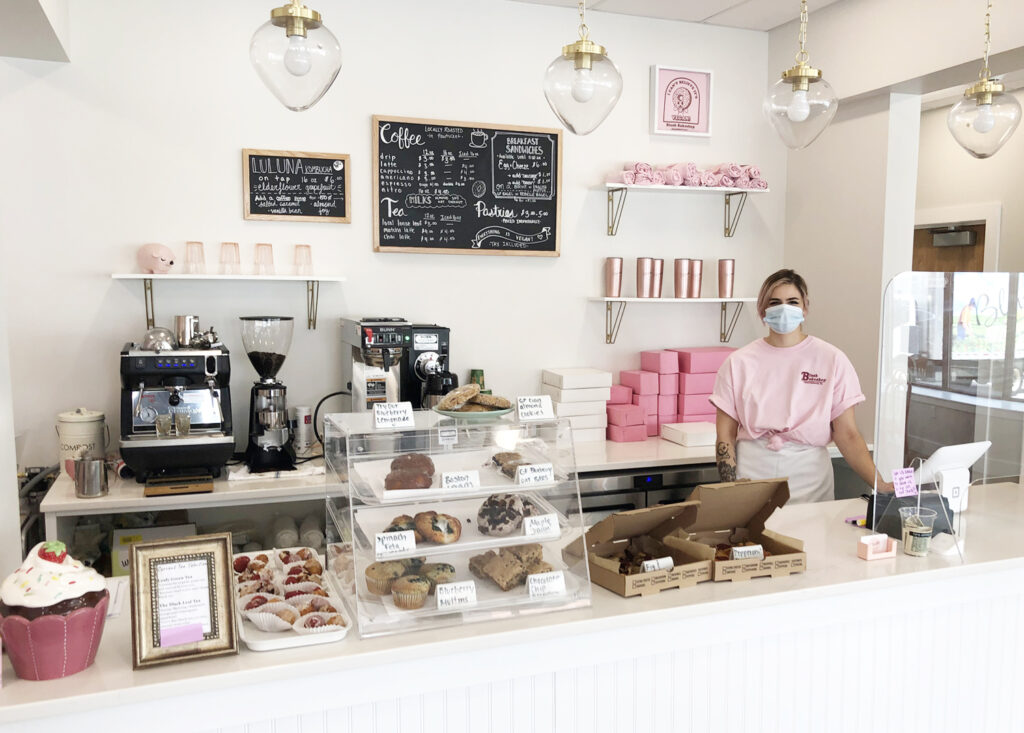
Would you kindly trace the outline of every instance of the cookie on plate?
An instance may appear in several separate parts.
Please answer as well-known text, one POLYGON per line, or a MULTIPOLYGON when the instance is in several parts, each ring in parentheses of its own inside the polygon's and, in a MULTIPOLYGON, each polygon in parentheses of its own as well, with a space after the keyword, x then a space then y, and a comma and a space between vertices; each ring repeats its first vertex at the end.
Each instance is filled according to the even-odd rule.
POLYGON ((510 409, 512 405, 509 399, 499 396, 493 395, 478 394, 470 399, 470 403, 475 404, 483 405, 493 409, 510 409))
POLYGON ((470 399, 478 395, 480 391, 480 386, 475 383, 470 383, 455 389, 445 395, 440 401, 437 406, 438 409, 448 411, 457 410, 467 403, 470 399))
POLYGON ((484 405, 471 402, 469 402, 454 410, 456 412, 475 413, 490 412, 496 409, 484 405))

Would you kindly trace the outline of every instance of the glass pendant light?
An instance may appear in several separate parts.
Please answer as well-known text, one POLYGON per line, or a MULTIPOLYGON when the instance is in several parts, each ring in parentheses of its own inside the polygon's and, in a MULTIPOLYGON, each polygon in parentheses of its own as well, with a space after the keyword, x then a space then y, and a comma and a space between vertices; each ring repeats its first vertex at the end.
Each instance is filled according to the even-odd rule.
POLYGON ((809 56, 805 49, 808 16, 806 0, 801 0, 801 8, 799 32, 799 50, 795 57, 797 64, 782 73, 781 79, 771 87, 764 101, 763 110, 766 116, 786 146, 795 150, 805 148, 818 138, 834 117, 838 109, 838 100, 832 88, 822 77, 822 72, 808 64, 809 56))
POLYGON ((589 29, 585 22, 585 1, 579 0, 578 9, 580 20, 578 41, 564 47, 560 56, 553 61, 546 71, 544 82, 544 94, 552 110, 567 129, 576 135, 586 135, 598 127, 613 109, 621 94, 622 88, 622 78, 615 64, 607 57, 605 48, 589 40, 589 29))
POLYGON ((1011 94, 1007 94, 999 78, 992 78, 989 66, 990 38, 990 19, 992 4, 989 0, 985 20, 985 43, 984 62, 977 82, 966 89, 963 98, 951 108, 947 118, 947 125, 955 140, 974 157, 983 159, 994 155, 1011 136, 1018 125, 1021 117, 1021 107, 1017 99, 1011 94))
POLYGON ((292 0, 289 4, 272 9, 269 20, 256 31, 250 44, 250 60, 263 82, 284 105, 294 111, 306 110, 320 100, 333 83, 341 68, 341 50, 337 39, 322 23, 320 13, 301 4, 301 0, 292 0))

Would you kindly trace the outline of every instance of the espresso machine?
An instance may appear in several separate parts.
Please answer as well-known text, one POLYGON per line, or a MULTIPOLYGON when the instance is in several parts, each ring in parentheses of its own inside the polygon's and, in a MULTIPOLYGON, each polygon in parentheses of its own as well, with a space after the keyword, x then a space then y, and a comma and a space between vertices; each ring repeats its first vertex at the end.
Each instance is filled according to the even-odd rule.
POLYGON ((410 401, 414 409, 430 408, 445 394, 458 385, 457 379, 450 371, 449 355, 450 341, 450 329, 434 324, 412 324, 410 328, 411 339, 405 351, 404 361, 400 374, 399 401, 410 401))
POLYGON ((243 347, 259 377, 251 389, 248 445, 245 454, 246 463, 252 473, 287 470, 295 470, 295 454, 287 419, 286 386, 275 377, 286 358, 293 332, 293 317, 249 316, 240 318, 243 347))
POLYGON ((119 446, 122 458, 141 484, 152 478, 205 474, 217 478, 234 451, 231 414, 229 352, 217 340, 211 328, 212 337, 205 343, 195 341, 183 348, 177 348, 168 331, 165 340, 154 343, 126 343, 120 355, 121 394, 120 407, 121 436, 119 446), (159 435, 157 428, 158 416, 165 416, 161 421, 173 421, 173 414, 183 412, 189 415, 188 430, 173 428, 165 435, 159 435))
POLYGON ((348 412, 360 412, 372 410, 375 403, 401 401, 402 373, 405 369, 405 355, 412 342, 411 324, 403 318, 383 317, 369 317, 360 319, 342 318, 341 323, 342 340, 346 347, 342 362, 342 382, 351 393, 348 412))

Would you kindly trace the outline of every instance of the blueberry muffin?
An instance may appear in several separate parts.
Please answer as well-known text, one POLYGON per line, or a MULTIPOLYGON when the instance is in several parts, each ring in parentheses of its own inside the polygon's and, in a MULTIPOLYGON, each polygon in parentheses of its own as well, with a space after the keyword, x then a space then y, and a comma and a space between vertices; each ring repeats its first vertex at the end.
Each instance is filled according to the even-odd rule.
POLYGON ((422 607, 431 588, 430 582, 425 578, 418 575, 406 575, 395 580, 392 586, 392 596, 396 607, 408 610, 417 609, 422 607))
POLYGON ((430 563, 422 565, 419 569, 419 574, 430 582, 430 588, 429 593, 433 594, 438 584, 451 582, 455 579, 456 571, 453 565, 446 563, 430 563))
POLYGON ((407 572, 402 562, 392 561, 383 562, 374 562, 367 567, 365 572, 367 587, 370 592, 376 595, 390 595, 393 582, 407 572))

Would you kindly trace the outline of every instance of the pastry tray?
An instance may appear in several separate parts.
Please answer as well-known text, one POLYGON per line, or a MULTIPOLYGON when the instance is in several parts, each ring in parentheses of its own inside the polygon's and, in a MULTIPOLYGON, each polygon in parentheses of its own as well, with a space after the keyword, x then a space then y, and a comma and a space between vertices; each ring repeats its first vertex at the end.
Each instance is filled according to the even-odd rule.
MULTIPOLYGON (((374 560, 391 560, 428 555, 432 558, 467 552, 482 552, 487 549, 532 543, 541 543, 558 539, 572 530, 567 521, 547 500, 535 494, 525 494, 539 510, 540 515, 553 514, 558 518, 558 531, 544 535, 524 535, 522 527, 509 535, 501 536, 481 533, 477 525, 477 514, 485 498, 474 498, 450 500, 435 504, 418 504, 407 509, 411 516, 418 510, 422 511, 431 510, 458 518, 461 524, 461 538, 453 543, 442 544, 426 541, 417 543, 415 550, 379 558, 375 556, 376 536, 392 523, 400 509, 393 506, 362 506, 354 511, 356 526, 356 538, 360 546, 368 549, 374 560)), ((525 488, 516 493, 526 493, 525 488)))
POLYGON ((500 452, 500 448, 430 454, 435 467, 432 487, 427 489, 385 490, 385 478, 390 473, 393 456, 376 460, 354 460, 350 462, 349 479, 353 491, 362 498, 379 503, 390 504, 424 500, 439 499, 454 496, 483 496, 500 492, 529 491, 552 486, 570 480, 570 476, 543 451, 521 444, 516 449, 528 463, 551 463, 554 470, 555 482, 520 486, 501 472, 491 459, 494 454, 500 452), (442 473, 465 471, 475 470, 479 472, 480 487, 471 489, 440 489, 442 473))

